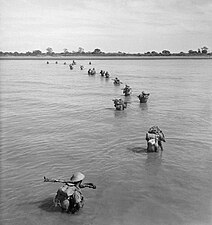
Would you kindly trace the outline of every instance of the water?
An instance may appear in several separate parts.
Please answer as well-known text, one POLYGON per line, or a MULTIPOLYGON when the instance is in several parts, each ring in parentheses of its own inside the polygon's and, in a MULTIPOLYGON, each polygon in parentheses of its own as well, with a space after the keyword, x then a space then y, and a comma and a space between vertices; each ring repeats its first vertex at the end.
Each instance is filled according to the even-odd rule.
POLYGON ((91 225, 207 225, 212 224, 212 172, 211 134, 212 130, 211 83, 212 61, 208 60, 93 60, 90 67, 87 60, 78 60, 74 70, 70 71, 68 65, 63 65, 64 60, 58 61, 57 65, 53 59, 48 66, 45 60, 6 60, 0 62, 1 84, 1 220, 4 225, 23 225, 40 224, 51 225, 56 224, 91 225), (63 178, 68 179, 76 171, 82 171, 86 176, 85 181, 94 183, 98 189, 82 189, 86 200, 84 208, 76 215, 65 214, 52 206, 52 199, 61 184, 55 183, 43 183, 43 176, 54 178, 63 178), (146 153, 145 132, 153 125, 158 125, 163 131, 167 139, 163 153, 146 153), (124 98, 121 89, 125 83, 133 88, 133 95, 124 100, 129 102, 127 109, 123 111, 114 111, 112 99, 119 97, 124 98), (120 87, 114 86, 111 79, 107 81, 98 74, 92 77, 87 75, 87 70, 94 67, 98 72, 102 69, 109 71, 113 78, 118 77, 124 84, 120 87), (143 91, 151 93, 147 104, 140 104, 136 96, 143 91), (86 67, 82 72, 79 68, 80 63, 86 67))

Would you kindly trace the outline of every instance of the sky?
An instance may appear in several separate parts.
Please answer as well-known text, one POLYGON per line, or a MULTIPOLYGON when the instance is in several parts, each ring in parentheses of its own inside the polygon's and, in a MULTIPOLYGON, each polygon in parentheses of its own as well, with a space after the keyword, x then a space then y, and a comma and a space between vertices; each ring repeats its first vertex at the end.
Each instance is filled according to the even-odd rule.
POLYGON ((204 46, 208 47, 210 52, 212 52, 212 0, 0 0, 0 51, 23 52, 38 50, 45 52, 48 47, 52 48, 54 52, 63 52, 65 48, 70 52, 77 51, 81 47, 86 51, 92 51, 97 48, 104 52, 112 52, 141 53, 149 51, 155 51, 160 52, 167 49, 171 52, 188 52, 189 49, 196 50, 204 46))

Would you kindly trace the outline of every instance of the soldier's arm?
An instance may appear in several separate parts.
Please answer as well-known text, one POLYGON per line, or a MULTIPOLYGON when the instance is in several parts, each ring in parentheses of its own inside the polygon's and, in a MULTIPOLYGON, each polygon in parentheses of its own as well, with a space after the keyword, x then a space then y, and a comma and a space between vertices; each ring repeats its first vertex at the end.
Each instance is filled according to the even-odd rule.
POLYGON ((69 185, 74 184, 70 181, 66 181, 61 179, 57 179, 47 178, 44 176, 44 182, 57 182, 67 184, 69 185))
POLYGON ((92 183, 82 183, 84 184, 80 184, 80 188, 85 188, 86 187, 96 189, 96 186, 92 183))

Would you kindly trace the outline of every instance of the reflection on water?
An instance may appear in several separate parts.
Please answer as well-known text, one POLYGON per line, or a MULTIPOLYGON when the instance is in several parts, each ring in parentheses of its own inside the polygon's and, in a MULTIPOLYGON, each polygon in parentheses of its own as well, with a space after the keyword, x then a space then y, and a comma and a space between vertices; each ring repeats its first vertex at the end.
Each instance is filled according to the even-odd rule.
POLYGON ((123 118, 127 117, 127 110, 126 109, 124 110, 118 110, 114 109, 114 117, 117 118, 123 118))
POLYGON ((162 152, 158 152, 160 153, 147 153, 147 157, 145 163, 145 168, 148 172, 148 173, 156 175, 159 171, 161 167, 162 161, 162 152))
POLYGON ((124 96, 124 102, 129 103, 127 104, 131 103, 131 98, 133 97, 129 96, 124 96))
POLYGON ((142 110, 148 110, 148 104, 146 103, 140 103, 139 106, 141 109, 142 110))
POLYGON ((142 147, 130 147, 126 148, 130 151, 131 151, 135 153, 143 154, 147 153, 147 149, 142 147))
POLYGON ((39 208, 45 211, 50 212, 61 212, 61 209, 59 207, 55 207, 53 200, 54 199, 49 197, 47 198, 46 198, 39 202, 39 208))

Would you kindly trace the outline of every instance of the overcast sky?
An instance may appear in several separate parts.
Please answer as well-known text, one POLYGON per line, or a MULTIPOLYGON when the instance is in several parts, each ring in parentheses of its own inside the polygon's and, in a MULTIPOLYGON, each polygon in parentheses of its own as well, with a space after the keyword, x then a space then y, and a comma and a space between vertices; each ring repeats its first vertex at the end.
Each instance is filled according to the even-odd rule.
POLYGON ((186 52, 190 49, 196 50, 206 45, 212 52, 212 0, 0 0, 0 51, 14 51, 23 52, 36 50, 38 49, 46 53, 46 47, 50 47, 56 52, 63 52, 64 47, 71 51, 77 51, 80 46, 86 51, 92 51, 96 48, 100 48, 103 52, 140 52, 155 51, 160 52, 165 49, 175 52, 185 51, 186 52))

